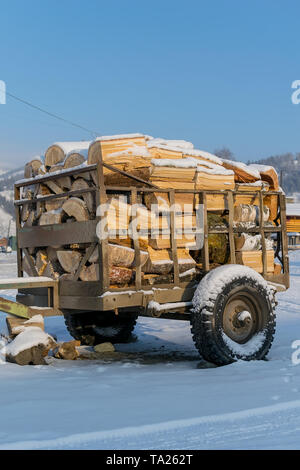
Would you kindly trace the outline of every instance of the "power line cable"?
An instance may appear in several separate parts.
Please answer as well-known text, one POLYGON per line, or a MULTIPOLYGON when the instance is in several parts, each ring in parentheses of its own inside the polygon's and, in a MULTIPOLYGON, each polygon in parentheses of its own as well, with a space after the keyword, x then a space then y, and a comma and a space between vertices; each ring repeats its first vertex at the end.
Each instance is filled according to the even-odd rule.
POLYGON ((43 109, 40 107, 33 104, 6 91, 6 95, 30 107, 50 116, 56 119, 60 120, 73 126, 81 129, 89 133, 94 137, 96 137, 101 134, 99 133, 91 130, 78 124, 68 120, 48 111, 43 109))

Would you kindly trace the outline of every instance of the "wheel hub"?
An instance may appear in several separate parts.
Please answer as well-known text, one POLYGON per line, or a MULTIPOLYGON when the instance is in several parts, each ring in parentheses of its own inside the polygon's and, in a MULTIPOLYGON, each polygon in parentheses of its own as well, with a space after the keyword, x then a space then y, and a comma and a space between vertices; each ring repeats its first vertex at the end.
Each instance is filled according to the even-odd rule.
POLYGON ((256 314, 255 307, 249 299, 243 296, 237 296, 229 299, 225 308, 223 318, 223 328, 226 335, 235 342, 242 344, 247 342, 254 334, 256 327, 256 314))

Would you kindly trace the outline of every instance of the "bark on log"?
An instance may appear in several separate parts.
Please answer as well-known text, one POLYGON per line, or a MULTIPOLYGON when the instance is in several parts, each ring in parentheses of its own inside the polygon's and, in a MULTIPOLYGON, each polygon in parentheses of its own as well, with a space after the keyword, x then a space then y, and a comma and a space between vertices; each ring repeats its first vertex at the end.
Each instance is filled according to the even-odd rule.
MULTIPOLYGON (((110 268, 109 277, 111 285, 124 285, 128 284, 132 280, 133 274, 133 270, 123 267, 116 267, 114 266, 110 268)), ((99 280, 99 265, 94 263, 89 266, 83 267, 79 276, 82 281, 95 281, 99 280)))

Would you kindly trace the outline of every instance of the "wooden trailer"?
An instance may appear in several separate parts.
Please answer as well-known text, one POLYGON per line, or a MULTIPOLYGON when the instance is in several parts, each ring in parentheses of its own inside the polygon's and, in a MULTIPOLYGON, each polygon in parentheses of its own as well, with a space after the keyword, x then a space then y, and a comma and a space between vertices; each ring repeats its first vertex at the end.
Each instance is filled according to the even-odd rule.
MULTIPOLYGON (((241 233, 259 234, 261 236, 262 278, 277 291, 286 290, 289 286, 289 270, 286 225, 286 206, 284 193, 277 191, 243 191, 243 195, 258 202, 260 218, 255 227, 247 228, 236 227, 233 222, 235 201, 242 194, 235 190, 210 191, 162 189, 136 176, 131 175, 104 162, 101 155, 100 143, 97 150, 97 163, 48 174, 21 181, 14 185, 17 232, 17 246, 18 278, 11 280, 1 280, 0 289, 18 288, 17 302, 10 302, 1 298, 0 310, 28 319, 36 313, 46 316, 65 315, 67 325, 73 336, 89 343, 93 326, 100 327, 115 324, 121 325, 127 332, 132 330, 137 315, 192 321, 193 332, 196 345, 204 357, 216 363, 227 363, 240 355, 226 352, 221 360, 220 355, 211 355, 205 348, 201 348, 197 323, 191 312, 194 295, 199 284, 208 274, 217 269, 218 265, 210 263, 208 240, 211 234, 226 234, 229 246, 229 266, 238 264, 235 243, 235 236, 241 233), (21 210, 27 206, 36 209, 38 204, 61 198, 91 193, 95 199, 97 207, 106 203, 110 194, 125 194, 129 203, 134 204, 144 196, 155 192, 164 193, 172 206, 178 193, 191 194, 197 222, 195 231, 198 242, 197 258, 198 278, 182 282, 177 255, 177 242, 174 210, 170 211, 170 242, 173 264, 171 282, 149 285, 143 283, 140 242, 138 238, 133 241, 135 253, 134 262, 134 282, 125 287, 110 286, 109 275, 108 238, 100 240, 97 235, 97 226, 106 214, 98 215, 88 221, 43 225, 21 226, 21 210), (67 246, 76 244, 87 246, 87 250, 71 280, 56 280, 39 276, 30 256, 30 251, 38 247, 67 246), (83 175, 92 172, 96 175, 93 179, 96 184, 83 189, 42 196, 38 194, 39 185, 49 182, 55 182, 70 175, 83 175), (95 248, 98 248, 99 281, 79 281, 79 275, 95 248), (217 199, 228 216, 228 226, 211 228, 208 224, 208 211, 212 205, 211 201, 217 199), (104 186, 104 168, 124 175, 132 182, 132 186, 104 186), (271 234, 275 240, 275 257, 278 261, 279 269, 272 273, 268 272, 266 240, 271 234), (263 217, 263 210, 266 199, 276 201, 277 213, 271 224, 265 225, 263 217), (30 277, 24 277, 23 268, 24 257, 30 267, 30 277), (33 188, 34 194, 32 199, 23 198, 28 187, 33 188)), ((232 331, 239 328, 242 332, 240 337, 227 329, 228 337, 244 345, 255 334, 267 326, 255 330, 254 325, 260 323, 259 318, 254 322, 254 316, 259 315, 260 305, 254 306, 256 300, 249 293, 245 296, 239 295, 240 313, 251 309, 253 303, 253 318, 249 320, 247 329, 244 320, 238 320, 229 313, 229 321, 238 327, 232 327, 232 331)), ((97 340, 106 339, 104 333, 97 340)), ((208 334, 200 328, 202 336, 208 334)), ((265 353, 259 352, 258 359, 265 353)), ((206 310, 201 318, 208 314, 206 310)))

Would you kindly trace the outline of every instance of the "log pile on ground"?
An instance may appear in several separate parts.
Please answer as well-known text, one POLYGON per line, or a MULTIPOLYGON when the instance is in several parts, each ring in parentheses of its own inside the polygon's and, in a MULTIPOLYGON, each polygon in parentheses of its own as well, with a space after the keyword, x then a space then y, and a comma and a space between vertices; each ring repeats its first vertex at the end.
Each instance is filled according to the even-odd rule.
MULTIPOLYGON (((109 235, 109 277, 111 286, 129 286, 134 282, 137 263, 133 241, 130 235, 130 227, 134 218, 139 235, 138 240, 141 249, 140 262, 142 273, 142 284, 147 285, 170 282, 173 278, 173 258, 170 231, 171 216, 169 195, 159 189, 200 190, 237 190, 238 194, 234 198, 234 222, 237 226, 246 228, 257 225, 260 219, 259 208, 260 191, 279 190, 277 173, 273 168, 224 160, 210 153, 195 149, 190 142, 176 140, 170 141, 137 134, 101 137, 92 142, 58 142, 49 147, 43 160, 34 159, 25 165, 24 178, 36 178, 21 196, 25 199, 41 198, 40 202, 24 204, 21 213, 21 226, 64 224, 93 220, 96 216, 96 198, 97 174, 95 170, 84 171, 87 166, 97 163, 97 150, 100 141, 103 162, 138 178, 134 180, 122 173, 115 172, 110 168, 104 168, 104 181, 106 185, 116 187, 149 187, 144 181, 151 183, 157 190, 137 194, 138 207, 133 207, 127 192, 109 190, 107 204, 107 227, 110 231, 117 229, 114 235, 109 235), (40 176, 52 175, 53 179, 39 183, 40 176), (64 173, 70 169, 77 171, 70 175, 64 173), (44 202, 42 196, 54 196, 44 202), (155 212, 150 210, 155 204, 155 212), (73 193, 65 197, 66 192, 73 193)), ((31 276, 47 276, 64 281, 99 281, 99 249, 97 244, 82 244, 60 246, 44 246, 29 249, 23 260, 23 270, 31 276)), ((188 281, 196 277, 202 263, 195 245, 196 209, 200 201, 199 195, 181 192, 175 194, 175 227, 184 231, 177 239, 180 280, 188 281)), ((261 244, 257 236, 243 234, 235 239, 238 263, 251 265, 256 271, 262 272, 261 253, 261 244)), ((211 194, 207 195, 208 223, 212 228, 228 226, 228 203, 225 193, 211 194)), ((223 264, 228 262, 228 236, 224 234, 209 235, 209 255, 211 264, 223 264)), ((264 199, 263 223, 272 225, 277 213, 277 195, 267 195, 264 199)), ((267 244, 268 256, 268 271, 274 272, 273 250, 271 241, 267 244)))
POLYGON ((81 343, 75 340, 61 343, 57 343, 55 338, 45 332, 44 325, 44 320, 42 315, 36 315, 28 320, 12 316, 8 316, 6 320, 9 337, 7 338, 10 342, 1 350, 1 354, 4 354, 7 362, 11 362, 20 365, 47 365, 47 356, 51 355, 58 359, 71 360, 75 360, 79 357, 79 353, 78 349, 81 343))

